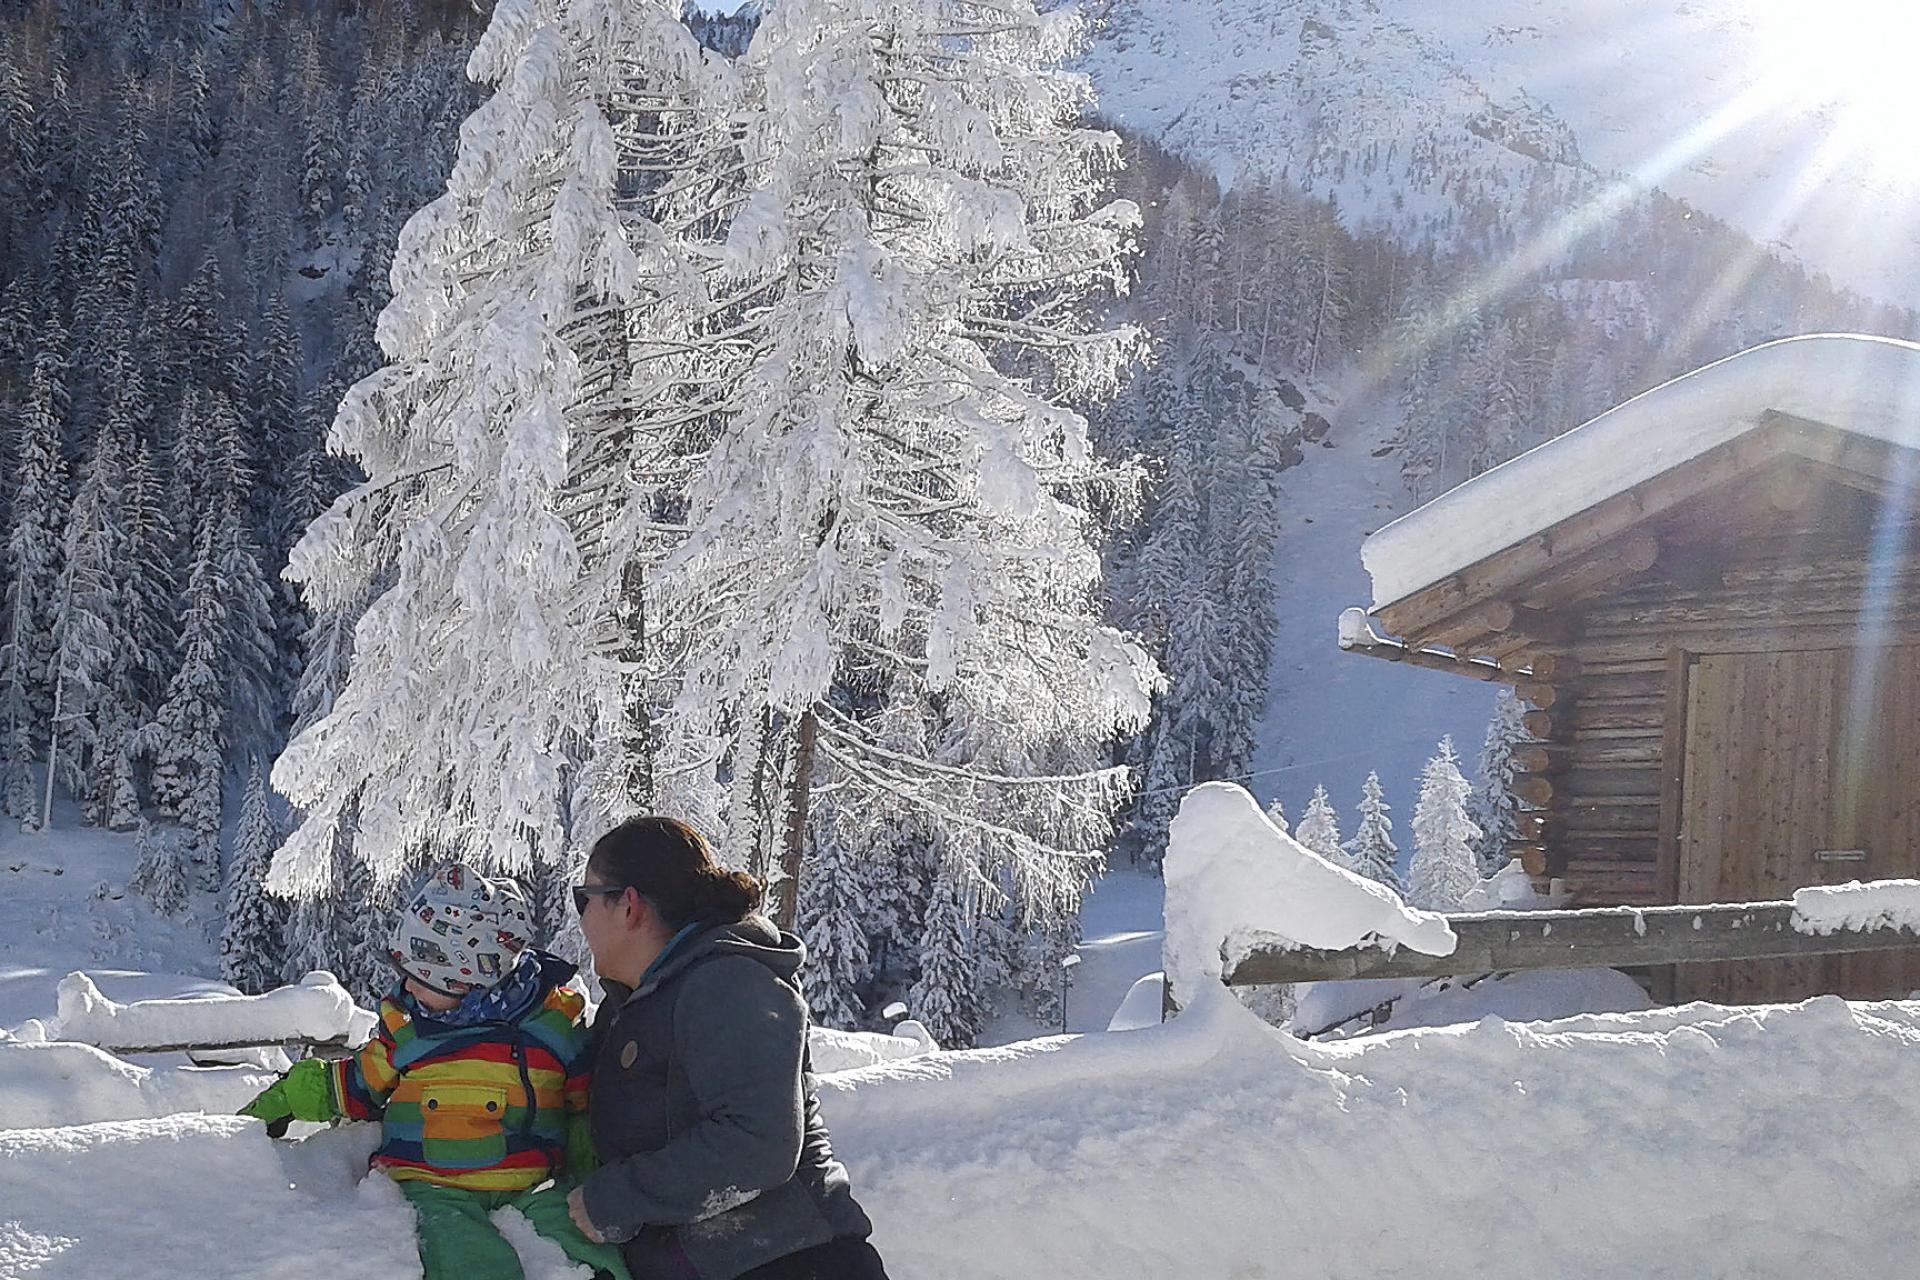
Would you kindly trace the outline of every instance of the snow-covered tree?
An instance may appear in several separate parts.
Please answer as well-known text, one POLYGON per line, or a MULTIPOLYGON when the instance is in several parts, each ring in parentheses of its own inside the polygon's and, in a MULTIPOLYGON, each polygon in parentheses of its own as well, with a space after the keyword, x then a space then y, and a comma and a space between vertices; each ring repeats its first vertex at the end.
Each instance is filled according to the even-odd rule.
POLYGON ((188 897, 190 871, 187 858, 181 843, 172 833, 159 830, 143 819, 139 822, 136 839, 137 859, 135 872, 129 887, 145 896, 163 914, 174 915, 184 908, 188 897))
POLYGON ((864 913, 866 860, 843 840, 831 816, 814 824, 813 853, 804 876, 798 917, 809 960, 803 971, 804 990, 816 1023, 848 1030, 859 1030, 866 1012, 861 992, 870 975, 870 958, 864 913))
POLYGON ((1403 893, 1405 889, 1397 870, 1398 848, 1392 837, 1393 826, 1377 772, 1371 772, 1363 786, 1362 798, 1358 807, 1359 823, 1354 835, 1343 845, 1343 864, 1349 869, 1403 893))
POLYGON ((189 833, 191 855, 205 888, 219 889, 219 842, 231 672, 227 666, 227 608, 218 578, 217 537, 222 521, 208 520, 204 523, 190 570, 184 605, 180 659, 154 721, 140 730, 140 746, 152 762, 153 796, 164 812, 179 818, 189 833))
POLYGON ((1467 812, 1469 788, 1458 767, 1458 759, 1450 736, 1441 740, 1438 751, 1423 768, 1421 788, 1413 819, 1414 851, 1408 872, 1408 901, 1418 908, 1440 911, 1455 910, 1479 878, 1475 846, 1481 834, 1467 812))
POLYGON ((240 814, 226 886, 226 922, 221 941, 221 976, 245 993, 257 994, 279 985, 285 966, 284 911, 265 891, 263 882, 278 842, 278 832, 261 769, 256 765, 250 775, 240 814))
POLYGON ((978 976, 972 954, 973 913, 966 890, 954 875, 944 871, 935 880, 919 954, 919 976, 906 997, 911 1015, 923 1023, 940 1046, 952 1048, 972 1047, 985 1020, 986 1008, 978 987, 978 976))
POLYGON ((1131 472, 1096 460, 1075 403, 1110 390, 1135 341, 1132 331, 1093 325, 1089 302, 1120 287, 1137 212, 1103 196, 1116 139, 1080 124, 1086 85, 1058 68, 1075 20, 1064 10, 1042 17, 1024 0, 996 7, 989 22, 972 5, 939 0, 904 6, 869 0, 800 0, 770 8, 739 70, 748 96, 743 121, 747 189, 726 241, 728 288, 756 298, 750 360, 727 402, 707 464, 690 480, 686 540, 653 581, 662 644, 690 658, 665 724, 665 759, 686 788, 668 796, 678 807, 724 815, 728 843, 778 883, 796 876, 811 791, 829 785, 843 820, 876 830, 921 824, 955 872, 991 887, 1006 867, 1014 893, 1045 914, 1068 912, 1105 844, 1125 777, 1099 765, 1110 739, 1144 721, 1154 674, 1145 653, 1100 620, 1094 596, 1100 569, 1087 493, 1129 488, 1131 472), (691 763, 719 759, 728 794, 717 795, 691 763))
POLYGON ((1292 831, 1285 813, 1283 802, 1277 797, 1266 809, 1266 816, 1283 834, 1292 831))
POLYGON ((1472 798, 1471 815, 1482 834, 1476 847, 1480 874, 1487 877, 1500 869, 1509 859, 1508 849, 1518 838, 1518 800, 1513 790, 1515 775, 1513 753, 1515 746, 1529 739, 1522 720, 1526 711, 1512 689, 1503 688, 1497 697, 1494 713, 1487 730, 1479 765, 1479 774, 1472 798))
POLYGON ((5 735, 5 811, 30 823, 37 820, 38 798, 34 795, 31 765, 47 735, 51 714, 49 678, 53 644, 52 611, 61 558, 61 531, 66 512, 62 438, 69 402, 66 385, 66 334, 56 326, 42 335, 23 410, 18 416, 10 462, 14 469, 6 557, 6 612, 4 644, 0 644, 0 715, 5 735))
POLYGON ((624 694, 643 674, 615 614, 622 573, 653 513, 663 421, 686 421, 683 405, 654 403, 651 389, 691 385, 679 315, 701 310, 699 271, 674 247, 685 232, 621 207, 623 165, 661 185, 647 200, 653 210, 706 207, 713 166, 700 157, 727 139, 723 86, 666 0, 612 6, 579 0, 517 0, 499 5, 468 69, 496 92, 466 123, 446 192, 407 222, 393 264, 396 296, 380 317, 380 344, 391 362, 348 390, 331 433, 332 447, 356 459, 368 478, 312 524, 292 554, 289 572, 316 613, 370 602, 356 628, 351 673, 329 712, 292 741, 275 766, 274 785, 301 809, 300 825, 276 859, 271 881, 277 892, 314 892, 321 883, 346 805, 358 804, 361 849, 383 883, 401 874, 409 851, 427 848, 513 872, 565 856, 563 740, 585 734, 589 766, 623 780, 624 694), (642 349, 663 356, 636 379, 633 361, 642 349))
MULTIPOLYGON (((107 756, 109 779, 90 787, 89 771, 99 767, 103 720, 124 735, 129 716, 110 680, 113 663, 131 639, 126 630, 120 558, 126 540, 120 526, 125 447, 112 414, 103 422, 67 518, 63 564, 51 603, 54 652, 51 667, 53 694, 42 821, 51 820, 54 783, 60 780, 74 797, 118 792, 112 776, 121 772, 118 754, 107 756)), ((110 752, 123 753, 125 742, 106 744, 110 752)))
POLYGON ((1346 865, 1346 859, 1342 852, 1337 813, 1323 785, 1317 784, 1294 832, 1294 837, 1301 845, 1336 865, 1346 865))

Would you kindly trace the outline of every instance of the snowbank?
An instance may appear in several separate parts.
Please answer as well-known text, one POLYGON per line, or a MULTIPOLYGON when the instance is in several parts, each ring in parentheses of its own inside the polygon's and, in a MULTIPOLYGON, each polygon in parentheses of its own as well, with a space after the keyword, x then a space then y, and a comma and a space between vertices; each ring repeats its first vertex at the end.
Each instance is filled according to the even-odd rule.
POLYGON ((1716 362, 1630 400, 1584 425, 1478 476, 1374 533, 1363 545, 1362 559, 1372 580, 1374 607, 1391 604, 1497 551, 1752 430, 1770 410, 1904 446, 1920 446, 1920 345, 1895 339, 1849 335, 1812 335, 1771 342, 1716 362))
POLYGON ((1827 935, 1844 930, 1899 928, 1920 934, 1920 880, 1887 880, 1868 883, 1853 881, 1841 886, 1809 886, 1794 891, 1792 925, 1797 932, 1813 935, 1827 935))
MULTIPOLYGON (((1497 1020, 1312 1045, 1272 1031, 1214 986, 1174 1022, 1124 1035, 1059 1036, 996 1049, 924 1055, 821 1078, 823 1107, 894 1274, 928 1280, 1192 1276, 1511 1277, 1887 1276, 1920 1244, 1920 1224, 1910 1211, 1920 1173, 1920 1005, 1815 1002, 1741 1011, 1707 1006, 1522 1025, 1497 1020)), ((147 1276, 388 1280, 415 1275, 407 1207, 379 1176, 354 1185, 372 1126, 350 1126, 292 1146, 269 1144, 256 1123, 229 1118, 174 1119, 0 1134, 0 1274, 71 1280, 123 1273, 132 1257, 147 1276)))
POLYGON ((1280 942, 1336 950, 1377 938, 1383 945, 1406 945, 1427 955, 1450 955, 1456 940, 1443 916, 1410 908, 1390 889, 1325 861, 1272 824, 1248 792, 1231 783, 1206 783, 1188 792, 1171 826, 1165 866, 1166 908, 1165 968, 1177 1003, 1192 1005, 1203 989, 1217 985, 1224 967, 1256 945, 1280 942))
POLYGON ((193 1044, 269 1044, 307 1039, 319 1041, 341 1038, 351 1045, 364 1042, 377 1022, 374 1014, 358 1008, 329 972, 308 973, 299 983, 257 996, 211 992, 187 997, 120 1003, 107 998, 84 972, 71 973, 58 986, 55 1025, 48 1029, 48 1038, 115 1048, 193 1044))
POLYGON ((0 1039, 0 1130, 152 1118, 198 1110, 229 1115, 274 1080, 275 1073, 248 1067, 143 1066, 124 1061, 90 1045, 67 1042, 35 1043, 0 1039))
POLYGON ((1166 982, 1164 972, 1141 976, 1129 989, 1109 1021, 1107 1030, 1113 1032, 1137 1030, 1161 1024, 1164 1011, 1164 993, 1166 982))
POLYGON ((836 1140, 879 1227, 877 1240, 896 1274, 926 1277, 1265 1276, 1533 1277, 1883 1275, 1920 1240, 1909 1209, 1919 1168, 1909 1127, 1920 1119, 1920 1019, 1909 1005, 1851 1007, 1836 999, 1754 1011, 1695 1007, 1670 1021, 1615 1014, 1600 1033, 1502 1022, 1398 1033, 1327 1046, 1286 1041, 1216 991, 1164 1029, 922 1059, 834 1079, 825 1102, 836 1140))
POLYGON ((881 1063, 938 1051, 938 1046, 922 1024, 913 1019, 899 1024, 893 1034, 851 1032, 815 1026, 809 1030, 809 1049, 813 1070, 818 1074, 857 1069, 881 1063))

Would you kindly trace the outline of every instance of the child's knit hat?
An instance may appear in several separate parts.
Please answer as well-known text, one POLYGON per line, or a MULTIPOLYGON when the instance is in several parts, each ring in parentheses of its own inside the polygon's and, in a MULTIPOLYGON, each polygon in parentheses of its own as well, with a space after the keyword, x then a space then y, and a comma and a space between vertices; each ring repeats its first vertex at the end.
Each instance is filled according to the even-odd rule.
POLYGON ((406 903, 390 939, 389 961, 405 976, 443 994, 456 998, 493 985, 506 975, 530 943, 533 930, 531 912, 522 890, 510 880, 485 878, 461 862, 440 868, 426 879, 406 903))

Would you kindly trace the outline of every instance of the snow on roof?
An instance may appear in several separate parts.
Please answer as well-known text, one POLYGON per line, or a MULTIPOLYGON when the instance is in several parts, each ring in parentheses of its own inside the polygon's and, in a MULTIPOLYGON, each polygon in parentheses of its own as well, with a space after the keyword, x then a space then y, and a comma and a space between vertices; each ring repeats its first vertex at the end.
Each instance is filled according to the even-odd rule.
POLYGON ((1602 415, 1447 492, 1374 533, 1363 543, 1362 558, 1373 584, 1374 608, 1395 603, 1465 567, 1752 430, 1770 410, 1900 445, 1920 448, 1920 344, 1889 338, 1854 335, 1811 335, 1775 341, 1720 360, 1627 401, 1602 415))

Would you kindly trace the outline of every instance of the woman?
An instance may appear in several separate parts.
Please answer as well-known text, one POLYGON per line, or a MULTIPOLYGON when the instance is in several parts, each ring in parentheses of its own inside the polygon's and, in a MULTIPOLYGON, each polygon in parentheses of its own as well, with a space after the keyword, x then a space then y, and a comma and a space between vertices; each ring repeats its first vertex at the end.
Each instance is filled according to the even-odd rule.
POLYGON ((756 913, 762 891, 753 877, 719 867, 701 835, 676 819, 649 816, 629 819, 596 842, 573 899, 606 994, 594 1024, 597 1044, 589 1103, 590 1131, 603 1166, 571 1194, 573 1216, 589 1237, 620 1243, 635 1277, 714 1280, 885 1280, 882 1262, 866 1241, 871 1224, 852 1196, 846 1170, 834 1159, 808 1074, 808 1012, 796 977, 804 946, 756 913))

